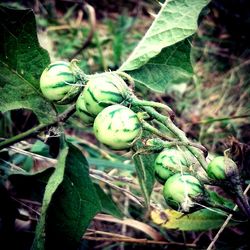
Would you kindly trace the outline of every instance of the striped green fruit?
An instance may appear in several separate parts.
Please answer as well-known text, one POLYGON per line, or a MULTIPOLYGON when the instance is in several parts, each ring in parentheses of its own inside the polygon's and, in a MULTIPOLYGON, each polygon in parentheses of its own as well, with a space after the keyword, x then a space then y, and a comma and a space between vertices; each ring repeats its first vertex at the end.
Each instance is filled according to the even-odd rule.
POLYGON ((75 75, 72 72, 70 68, 70 63, 62 61, 59 61, 52 63, 47 67, 46 67, 42 74, 40 78, 40 88, 44 96, 50 101, 55 102, 58 104, 68 104, 72 102, 76 97, 79 93, 81 87, 76 85, 77 80, 75 75))
POLYGON ((181 210, 185 212, 189 212, 191 208, 195 207, 194 201, 200 199, 204 196, 205 192, 203 186, 198 179, 193 176, 189 174, 186 174, 176 173, 167 180, 164 186, 163 191, 163 195, 165 199, 167 204, 171 207, 176 210, 181 210))
POLYGON ((84 125, 88 125, 93 124, 94 120, 94 117, 87 111, 84 98, 83 94, 80 94, 76 102, 76 108, 77 114, 84 123, 84 125))
POLYGON ((136 114, 133 111, 126 107, 118 104, 112 105, 104 109, 99 113, 95 119, 93 127, 96 138, 101 142, 105 144, 113 149, 125 149, 131 147, 131 143, 138 137, 141 131, 141 125, 136 114))
POLYGON ((208 164, 207 169, 207 173, 210 178, 214 180, 224 180, 231 177, 232 176, 238 175, 238 171, 237 166, 234 161, 227 157, 221 156, 217 156, 219 157, 216 157, 208 164))
POLYGON ((87 110, 93 115, 95 116, 99 113, 106 107, 112 105, 112 104, 121 103, 124 99, 119 86, 122 80, 124 84, 125 84, 123 80, 118 76, 111 73, 101 73, 103 74, 98 74, 94 76, 88 82, 83 92, 84 97, 87 110))
POLYGON ((186 150, 184 153, 176 148, 172 147, 170 148, 165 148, 157 157, 154 163, 154 167, 156 179, 162 184, 164 184, 168 178, 174 174, 175 173, 180 172, 185 173, 183 172, 188 172, 189 168, 188 168, 190 165, 187 157, 185 154, 186 150))

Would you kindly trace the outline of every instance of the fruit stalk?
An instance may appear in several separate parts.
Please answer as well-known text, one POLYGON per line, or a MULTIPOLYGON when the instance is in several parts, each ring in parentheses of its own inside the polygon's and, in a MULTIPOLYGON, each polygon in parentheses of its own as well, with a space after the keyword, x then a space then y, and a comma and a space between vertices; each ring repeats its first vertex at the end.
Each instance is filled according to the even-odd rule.
MULTIPOLYGON (((177 127, 171 120, 169 117, 166 117, 160 114, 154 110, 154 108, 146 106, 145 105, 144 110, 150 115, 156 119, 160 122, 164 124, 174 135, 177 138, 181 141, 188 144, 189 143, 190 143, 184 132, 177 127)), ((207 163, 204 156, 200 151, 195 148, 191 146, 187 146, 188 149, 194 156, 200 164, 202 168, 206 171, 207 165, 207 163)))
POLYGON ((141 100, 135 97, 133 97, 132 100, 132 104, 135 105, 142 106, 146 106, 155 108, 159 108, 167 111, 168 114, 171 120, 173 120, 175 116, 175 115, 172 109, 166 105, 161 103, 155 102, 153 101, 141 100))

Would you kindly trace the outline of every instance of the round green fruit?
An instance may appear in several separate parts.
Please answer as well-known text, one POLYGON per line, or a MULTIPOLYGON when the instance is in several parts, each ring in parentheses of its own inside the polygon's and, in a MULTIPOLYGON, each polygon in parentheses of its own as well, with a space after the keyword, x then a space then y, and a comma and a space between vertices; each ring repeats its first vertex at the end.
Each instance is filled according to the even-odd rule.
POLYGON ((219 157, 216 157, 208 164, 207 169, 207 173, 210 178, 214 180, 224 180, 233 175, 237 172, 237 167, 234 161, 227 157, 221 156, 217 156, 219 157))
POLYGON ((126 83, 118 76, 113 73, 104 73, 102 74, 98 74, 92 77, 87 83, 86 87, 84 88, 83 95, 84 97, 87 110, 93 115, 95 116, 101 112, 104 108, 113 104, 117 104, 121 103, 124 99, 121 88, 120 87, 126 83))
POLYGON ((81 93, 78 98, 76 102, 76 108, 77 114, 84 123, 86 125, 88 125, 93 124, 94 120, 94 117, 87 111, 84 99, 84 97, 81 93))
POLYGON ((40 78, 40 88, 44 96, 50 101, 56 102, 58 104, 68 104, 72 102, 76 97, 79 93, 80 87, 76 85, 77 81, 76 77, 71 70, 70 63, 62 61, 58 61, 53 63, 46 67, 42 74, 40 78))
POLYGON ((155 177, 158 182, 164 185, 167 179, 175 173, 173 172, 167 168, 161 166, 155 165, 154 167, 155 173, 155 177))
POLYGON ((104 144, 114 149, 125 149, 131 147, 131 144, 140 133, 141 131, 141 125, 137 116, 133 111, 126 107, 118 104, 112 105, 106 108, 99 113, 95 119, 93 129, 94 129, 94 133, 97 139, 104 144))
POLYGON ((167 179, 175 173, 179 172, 183 173, 188 171, 189 164, 187 158, 184 153, 176 148, 171 147, 173 148, 165 148, 157 157, 154 163, 155 175, 157 179, 161 184, 165 183, 167 179))
POLYGON ((164 186, 163 193, 165 199, 168 205, 174 209, 178 210, 180 209, 188 213, 190 209, 195 205, 193 201, 195 199, 197 199, 204 196, 204 189, 202 185, 198 179, 193 176, 189 174, 185 174, 177 173, 169 177, 164 186))

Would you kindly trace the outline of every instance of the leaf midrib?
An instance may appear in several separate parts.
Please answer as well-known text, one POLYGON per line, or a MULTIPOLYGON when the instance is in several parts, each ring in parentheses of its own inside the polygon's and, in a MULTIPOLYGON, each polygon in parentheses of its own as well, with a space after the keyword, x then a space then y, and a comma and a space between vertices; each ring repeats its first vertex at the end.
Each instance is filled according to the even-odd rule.
POLYGON ((14 74, 17 76, 23 81, 27 84, 32 87, 32 88, 41 98, 45 99, 41 94, 39 90, 30 82, 21 76, 17 71, 12 68, 7 64, 2 61, 0 61, 0 63, 14 74))

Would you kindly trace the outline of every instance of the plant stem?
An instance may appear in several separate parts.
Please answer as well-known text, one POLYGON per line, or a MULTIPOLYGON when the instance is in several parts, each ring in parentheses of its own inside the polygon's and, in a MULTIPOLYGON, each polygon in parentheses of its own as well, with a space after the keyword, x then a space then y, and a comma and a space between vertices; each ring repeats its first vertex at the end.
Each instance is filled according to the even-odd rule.
POLYGON ((57 117, 56 120, 52 121, 51 123, 45 124, 41 124, 22 133, 14 136, 1 142, 0 143, 0 150, 11 145, 20 141, 31 137, 36 135, 42 131, 46 130, 49 127, 51 127, 59 123, 63 123, 64 122, 74 113, 76 109, 75 104, 70 107, 64 112, 57 117))
POLYGON ((247 197, 244 194, 241 186, 239 183, 238 185, 236 184, 234 188, 235 190, 233 192, 233 196, 235 196, 235 201, 239 208, 246 214, 249 219, 250 217, 250 208, 247 197))
MULTIPOLYGON (((171 120, 169 117, 164 116, 160 114, 151 107, 145 106, 143 107, 145 111, 160 122, 164 124, 179 140, 185 143, 190 143, 188 138, 186 137, 185 133, 176 126, 175 125, 171 120)), ((194 148, 191 146, 187 146, 188 149, 194 156, 198 161, 203 169, 206 171, 207 165, 207 163, 204 156, 200 151, 195 148, 194 148)))
MULTIPOLYGON (((204 155, 207 155, 207 149, 203 146, 201 144, 195 143, 188 141, 190 142, 184 142, 177 139, 175 139, 166 135, 161 132, 162 138, 168 138, 167 142, 160 139, 154 140, 156 139, 150 139, 151 143, 157 145, 161 144, 163 149, 164 148, 178 146, 184 146, 186 147, 191 146, 196 148, 202 151, 203 151, 204 155)), ((165 125, 162 124, 161 128, 163 129, 167 129, 165 125)))
POLYGON ((132 100, 132 104, 141 106, 145 106, 157 108, 165 109, 169 115, 170 119, 173 120, 175 116, 175 115, 172 109, 166 105, 165 104, 152 101, 142 100, 137 99, 139 98, 134 97, 132 100))
POLYGON ((124 72, 117 70, 119 71, 115 71, 115 73, 116 73, 123 78, 126 78, 128 81, 130 85, 130 87, 133 91, 134 89, 134 85, 135 87, 134 82, 134 80, 133 79, 130 75, 124 72))
POLYGON ((196 143, 190 142, 177 141, 173 141, 171 142, 164 142, 164 146, 167 146, 165 147, 170 146, 168 147, 175 146, 184 146, 188 147, 188 146, 197 148, 198 149, 204 152, 207 150, 201 145, 196 143))
POLYGON ((157 129, 145 121, 144 120, 140 120, 141 123, 143 128, 151 132, 168 141, 172 141, 173 139, 167 136, 163 133, 161 132, 157 129))
POLYGON ((210 202, 206 202, 205 204, 209 207, 212 208, 219 209, 229 214, 231 214, 235 216, 239 216, 239 213, 232 209, 218 204, 214 204, 210 202))
POLYGON ((174 137, 175 135, 169 131, 169 129, 161 122, 155 119, 152 121, 157 125, 158 129, 165 133, 166 133, 170 136, 174 137))

